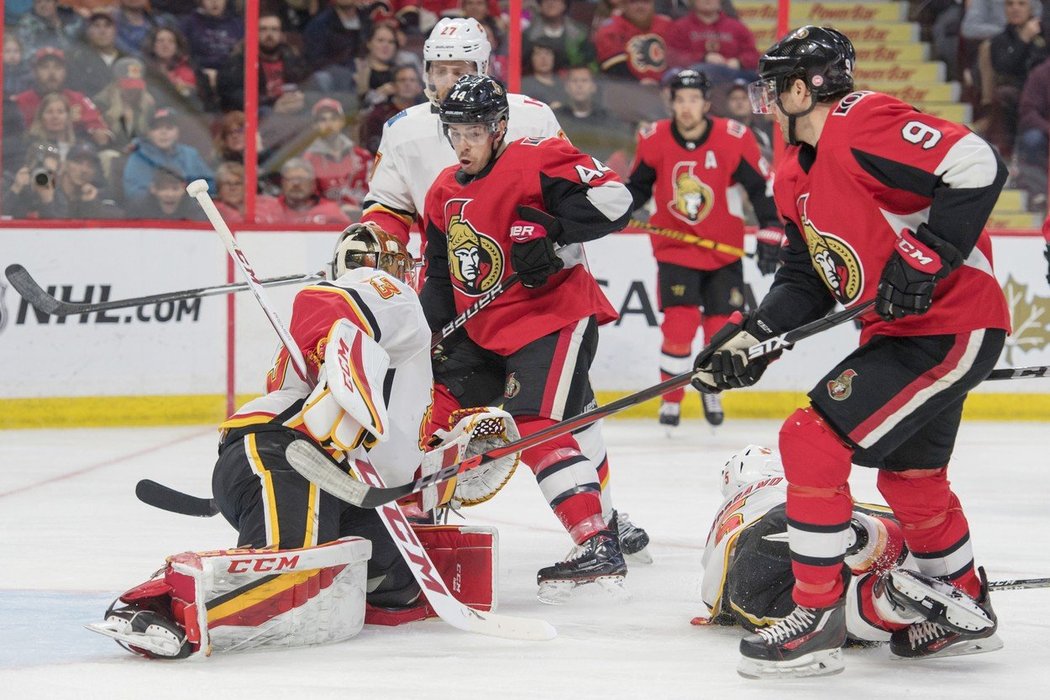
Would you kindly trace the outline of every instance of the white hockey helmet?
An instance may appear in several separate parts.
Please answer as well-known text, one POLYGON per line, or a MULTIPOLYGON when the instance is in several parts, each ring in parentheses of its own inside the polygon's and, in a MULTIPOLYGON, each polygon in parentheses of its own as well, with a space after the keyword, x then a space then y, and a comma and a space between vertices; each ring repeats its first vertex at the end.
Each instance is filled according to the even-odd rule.
POLYGON ((340 235, 336 245, 331 267, 332 280, 337 279, 348 270, 360 267, 368 267, 382 270, 399 279, 411 284, 411 277, 414 273, 414 260, 401 240, 387 232, 374 222, 350 224, 340 235))
POLYGON ((749 445, 742 450, 732 455, 722 469, 721 490, 722 495, 727 498, 745 485, 764 479, 784 475, 783 467, 778 453, 774 450, 756 445, 749 445))
MULTIPOLYGON (((425 71, 429 72, 431 61, 464 61, 474 63, 479 76, 488 74, 491 47, 486 30, 477 20, 466 18, 442 18, 434 27, 424 44, 423 55, 425 71)), ((437 98, 427 79, 424 91, 431 102, 437 105, 437 98)))

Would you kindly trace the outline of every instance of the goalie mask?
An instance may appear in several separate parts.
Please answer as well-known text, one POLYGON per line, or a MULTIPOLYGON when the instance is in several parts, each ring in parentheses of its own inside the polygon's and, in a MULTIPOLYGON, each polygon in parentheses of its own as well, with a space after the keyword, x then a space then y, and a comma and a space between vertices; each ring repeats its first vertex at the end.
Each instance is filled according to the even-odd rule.
POLYGON ((381 270, 401 280, 411 284, 411 277, 414 271, 414 261, 403 243, 373 222, 351 224, 341 233, 336 245, 331 267, 332 280, 337 279, 348 270, 360 267, 368 267, 381 270))
POLYGON ((767 478, 784 476, 783 467, 777 453, 772 449, 754 445, 748 445, 743 450, 732 455, 722 469, 721 490, 722 495, 727 498, 734 493, 748 484, 767 478))

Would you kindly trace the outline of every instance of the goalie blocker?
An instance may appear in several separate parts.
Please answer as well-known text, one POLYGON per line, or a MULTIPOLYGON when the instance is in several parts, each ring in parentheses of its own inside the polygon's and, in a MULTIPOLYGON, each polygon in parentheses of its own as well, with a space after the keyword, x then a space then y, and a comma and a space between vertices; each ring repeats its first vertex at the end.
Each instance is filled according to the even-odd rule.
MULTIPOLYGON (((364 624, 397 625, 436 616, 425 598, 403 608, 379 608, 366 603, 367 562, 371 554, 371 542, 357 537, 348 537, 315 547, 288 550, 240 549, 198 553, 188 552, 168 557, 166 566, 148 581, 125 592, 108 608, 103 622, 86 625, 89 630, 108 636, 130 651, 151 658, 174 659, 198 655, 265 648, 288 648, 344 641, 357 635, 364 624)), ((414 531, 457 600, 478 611, 494 611, 497 604, 497 531, 493 528, 447 525, 413 527, 414 531)))

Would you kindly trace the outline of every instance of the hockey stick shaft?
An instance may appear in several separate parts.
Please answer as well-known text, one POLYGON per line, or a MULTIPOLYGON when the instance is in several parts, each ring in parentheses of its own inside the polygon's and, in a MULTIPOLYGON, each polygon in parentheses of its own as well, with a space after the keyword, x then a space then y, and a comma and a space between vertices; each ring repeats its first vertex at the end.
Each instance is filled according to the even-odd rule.
POLYGON ((989 581, 988 586, 989 590, 995 591, 1014 590, 1041 588, 1050 588, 1050 578, 1032 578, 1030 579, 1017 579, 1009 580, 989 581))
POLYGON ((463 326, 467 321, 493 302, 506 291, 515 286, 520 280, 518 273, 514 273, 506 279, 496 284, 462 313, 431 335, 431 348, 433 349, 463 326))
POLYGON ((1041 378, 1050 377, 1050 366, 1045 365, 1043 366, 1033 366, 1021 368, 1011 368, 997 369, 992 371, 986 380, 1000 380, 1030 378, 1041 378))
MULTIPOLYGON (((123 299, 102 301, 95 303, 68 302, 58 299, 43 288, 22 265, 12 264, 6 268, 5 275, 13 287, 33 308, 42 313, 61 317, 143 306, 147 305, 235 293, 249 289, 247 283, 240 282, 123 299)), ((258 281, 262 287, 273 287, 307 282, 324 279, 324 272, 297 274, 262 279, 258 281)))
POLYGON ((754 257, 754 253, 749 253, 738 247, 704 238, 681 231, 659 227, 634 219, 628 221, 628 226, 640 229, 656 235, 723 253, 740 257, 754 257))
POLYGON ((193 496, 148 479, 143 479, 137 483, 135 492, 138 499, 144 503, 165 511, 198 517, 211 517, 217 514, 219 510, 213 499, 193 496))
POLYGON ((208 193, 208 185, 202 178, 187 185, 187 193, 195 199, 201 207, 242 274, 250 290, 262 308, 270 323, 288 352, 295 369, 302 379, 307 380, 308 374, 305 361, 301 352, 271 304, 250 264, 208 193))
MULTIPOLYGON (((347 485, 347 500, 360 507, 374 508, 449 479, 461 473, 581 428, 622 410, 688 385, 693 377, 691 370, 606 405, 588 411, 505 445, 457 463, 431 465, 438 467, 434 472, 413 482, 396 486, 365 488, 347 475, 346 479, 354 482, 354 486, 347 485)), ((776 337, 757 346, 762 349, 758 354, 748 354, 752 359, 790 346, 798 341, 850 321, 865 312, 873 305, 873 301, 831 314, 776 337)), ((443 453, 427 453, 439 460, 443 453)))

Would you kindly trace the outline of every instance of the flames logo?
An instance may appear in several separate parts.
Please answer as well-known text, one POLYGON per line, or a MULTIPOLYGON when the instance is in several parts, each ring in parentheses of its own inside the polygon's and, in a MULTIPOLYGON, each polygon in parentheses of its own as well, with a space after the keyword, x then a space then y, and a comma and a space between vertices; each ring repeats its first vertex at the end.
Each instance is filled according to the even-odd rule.
POLYGON ((626 46, 626 51, 630 65, 636 72, 663 71, 666 67, 666 47, 663 39, 656 34, 642 34, 629 39, 626 46))
POLYGON ((696 165, 696 161, 676 163, 673 170, 673 201, 669 203, 670 212, 680 219, 690 224, 695 224, 706 218, 710 213, 714 203, 714 192, 710 187, 696 176, 693 170, 696 165))
POLYGON ((802 222, 804 235, 813 266, 839 303, 846 306, 857 300, 863 289, 863 273, 857 253, 846 241, 832 234, 820 231, 808 217, 806 210, 809 194, 804 194, 798 198, 798 209, 802 222))
POLYGON ((449 268, 451 276, 460 283, 461 290, 469 296, 478 296, 485 293, 503 277, 504 261, 502 250, 496 241, 482 233, 478 232, 466 218, 465 209, 471 200, 455 199, 447 202, 445 206, 445 214, 448 225, 447 231, 449 268))

